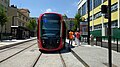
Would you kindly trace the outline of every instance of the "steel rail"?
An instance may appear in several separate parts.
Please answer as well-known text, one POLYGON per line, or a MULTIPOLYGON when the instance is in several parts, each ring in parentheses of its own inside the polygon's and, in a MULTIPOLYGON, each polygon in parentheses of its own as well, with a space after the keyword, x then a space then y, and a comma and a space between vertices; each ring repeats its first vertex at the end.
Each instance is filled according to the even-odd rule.
POLYGON ((0 63, 1 63, 9 59, 18 54, 31 47, 35 45, 36 43, 33 44, 17 52, 6 58, 0 61, 0 63))

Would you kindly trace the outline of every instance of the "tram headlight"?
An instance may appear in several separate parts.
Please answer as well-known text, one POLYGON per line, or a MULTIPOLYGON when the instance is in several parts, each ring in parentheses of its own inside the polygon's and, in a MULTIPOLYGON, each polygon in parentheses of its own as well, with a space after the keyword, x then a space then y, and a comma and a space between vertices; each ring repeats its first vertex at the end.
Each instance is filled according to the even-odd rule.
POLYGON ((59 43, 59 40, 57 40, 57 43, 59 43))
POLYGON ((43 45, 45 43, 44 39, 43 41, 42 39, 43 45))

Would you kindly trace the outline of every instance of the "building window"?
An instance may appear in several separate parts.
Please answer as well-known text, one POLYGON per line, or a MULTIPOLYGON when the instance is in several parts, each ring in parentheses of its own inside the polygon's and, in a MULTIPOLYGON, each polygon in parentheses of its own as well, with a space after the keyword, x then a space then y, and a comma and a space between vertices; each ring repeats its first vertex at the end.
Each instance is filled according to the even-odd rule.
POLYGON ((90 0, 90 12, 92 9, 92 0, 90 0))
POLYGON ((19 14, 19 18, 21 18, 21 14, 19 14))
POLYGON ((26 21, 29 21, 27 19, 26 17, 26 21))
POLYGON ((111 24, 112 29, 113 28, 119 26, 117 25, 118 23, 117 22, 119 21, 113 21, 111 24))
POLYGON ((101 30, 102 29, 102 25, 101 24, 99 25, 94 26, 94 29, 97 30, 101 30))
POLYGON ((24 23, 22 23, 22 26, 24 26, 24 23))
POLYGON ((23 19, 24 21, 24 16, 23 19))
POLYGON ((81 6, 78 11, 80 12, 77 12, 81 15, 82 15, 81 11, 82 12, 81 6))
POLYGON ((87 7, 86 2, 82 7, 82 16, 85 15, 87 10, 85 9, 87 8, 86 5, 87 7))
POLYGON ((99 13, 94 14, 94 19, 96 19, 100 17, 101 17, 101 12, 97 12, 99 13))
POLYGON ((94 0, 94 8, 95 8, 101 4, 102 2, 102 0, 94 0))
POLYGON ((108 0, 104 0, 104 2, 106 1, 108 0))

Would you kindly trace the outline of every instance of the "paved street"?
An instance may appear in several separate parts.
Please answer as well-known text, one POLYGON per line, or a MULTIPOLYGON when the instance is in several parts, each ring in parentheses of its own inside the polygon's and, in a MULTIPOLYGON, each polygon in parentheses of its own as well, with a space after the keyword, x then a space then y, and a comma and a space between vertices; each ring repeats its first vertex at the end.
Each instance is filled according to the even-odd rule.
POLYGON ((59 52, 47 53, 41 53, 38 49, 37 43, 36 40, 31 41, 27 42, 8 48, 7 48, 0 50, 0 67, 10 67, 8 66, 15 67, 84 67, 84 65, 79 61, 78 60, 73 54, 66 49, 63 50, 59 52))
POLYGON ((52 1, 44 0, 37 0, 33 1, 23 0, 17 1, 19 0, 0 0, 0 67, 120 67, 120 0, 66 0, 50 0, 52 1), (52 50, 57 50, 54 52, 47 52, 50 51, 54 51, 52 50), (79 43, 79 38, 81 42, 79 43), (79 45, 75 45, 77 44, 81 44, 79 45), (65 38, 67 37, 68 39, 65 38))
MULTIPOLYGON (((38 49, 36 38, 35 41, 33 37, 33 40, 29 41, 30 42, 25 42, 18 45, 12 47, 6 48, 0 50, 0 67, 10 67, 8 66, 15 67, 107 67, 108 65, 108 50, 109 49, 98 46, 91 46, 86 44, 88 43, 83 43, 83 42, 80 44, 82 45, 77 47, 73 41, 73 46, 74 46, 76 47, 72 48, 72 52, 69 52, 67 49, 67 48, 59 52, 49 53, 41 53, 38 49)), ((115 51, 112 51, 113 67, 119 67, 120 65, 120 59, 119 61, 120 57, 120 53, 115 51)), ((66 40, 66 45, 68 45, 68 40, 66 40)), ((20 43, 19 40, 18 42, 20 43)), ((12 43, 14 43, 13 41, 12 43)), ((8 43, 7 45, 9 45, 8 43)))
POLYGON ((15 67, 30 67, 32 65, 39 53, 36 43, 36 40, 33 41, 29 42, 28 42, 24 44, 22 44, 9 48, 2 50, 0 50, 0 56, 1 54, 0 58, 1 64, 0 62, 0 67, 10 67, 8 66, 15 67), (24 49, 28 47, 31 46, 30 48, 26 49, 24 49), (22 51, 23 50, 25 51, 22 51), (2 61, 3 60, 5 61, 2 61))

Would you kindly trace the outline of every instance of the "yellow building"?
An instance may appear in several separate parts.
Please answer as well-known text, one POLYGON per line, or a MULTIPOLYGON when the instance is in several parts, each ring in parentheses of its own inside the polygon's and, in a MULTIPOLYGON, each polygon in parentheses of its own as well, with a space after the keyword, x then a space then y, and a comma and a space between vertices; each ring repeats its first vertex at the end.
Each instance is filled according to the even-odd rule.
MULTIPOLYGON (((103 15, 101 12, 101 5, 108 5, 108 0, 90 0, 90 4, 88 4, 90 8, 90 23, 89 27, 90 25, 90 30, 93 35, 98 36, 107 36, 108 28, 108 19, 105 19, 104 13, 103 15)), ((112 21, 111 25, 112 29, 111 27, 112 32, 112 36, 119 36, 120 37, 119 33, 120 35, 120 28, 119 30, 120 26, 120 0, 111 0, 111 21, 112 21)), ((78 4, 78 12, 82 15, 80 16, 85 17, 86 20, 88 16, 87 13, 87 2, 86 1, 88 0, 80 0, 78 4)))

